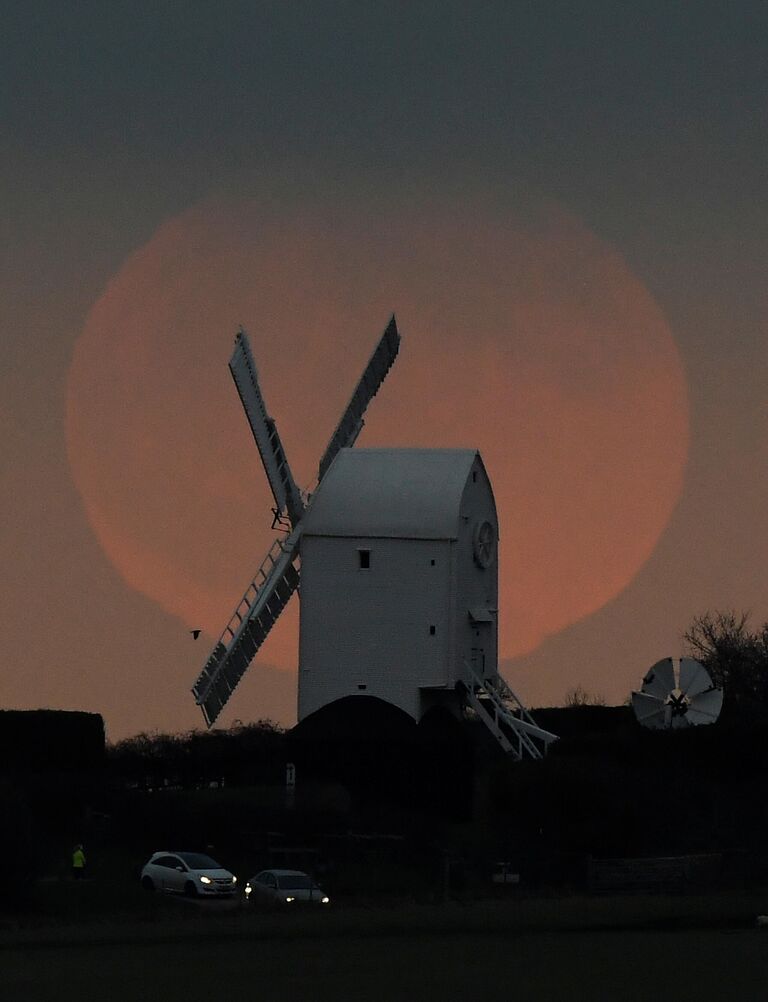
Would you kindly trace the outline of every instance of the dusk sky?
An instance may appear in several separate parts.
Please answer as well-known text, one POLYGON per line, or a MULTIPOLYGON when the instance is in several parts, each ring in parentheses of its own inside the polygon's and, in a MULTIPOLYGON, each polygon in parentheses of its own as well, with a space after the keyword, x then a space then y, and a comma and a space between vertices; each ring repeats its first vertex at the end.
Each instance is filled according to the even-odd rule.
MULTIPOLYGON (((528 705, 558 704, 575 685, 621 703, 658 658, 683 654, 682 636, 694 615, 717 608, 750 611, 756 626, 768 618, 768 212, 768 9, 764 4, 346 3, 32 3, 4 6, 0 48, 2 150, 0 440, 3 664, 0 707, 85 709, 103 714, 112 741, 145 730, 181 731, 203 723, 189 691, 210 648, 271 543, 270 495, 227 366, 239 324, 249 333, 265 396, 300 484, 310 486, 319 457, 379 335, 394 311, 402 334, 400 358, 369 410, 359 446, 478 447, 494 485, 500 520, 500 652, 502 673, 528 705)), ((295 720, 298 603, 295 599, 218 721, 295 720)))

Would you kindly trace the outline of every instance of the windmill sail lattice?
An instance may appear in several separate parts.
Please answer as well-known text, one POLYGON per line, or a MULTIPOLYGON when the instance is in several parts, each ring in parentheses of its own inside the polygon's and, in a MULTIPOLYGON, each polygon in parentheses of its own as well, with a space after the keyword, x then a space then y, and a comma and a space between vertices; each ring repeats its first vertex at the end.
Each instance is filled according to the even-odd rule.
POLYGON ((287 539, 280 537, 276 539, 214 648, 192 690, 208 726, 212 726, 299 583, 299 569, 296 563, 299 551, 300 529, 295 529, 287 539))
POLYGON ((229 366, 261 457, 276 504, 276 518, 284 511, 294 526, 300 521, 304 509, 299 490, 293 478, 275 422, 268 414, 258 382, 257 371, 245 332, 241 329, 236 338, 234 351, 229 366))
POLYGON ((368 405, 378 390, 394 362, 399 349, 400 339, 395 320, 393 316, 371 357, 344 413, 319 464, 318 483, 322 480, 331 463, 340 449, 353 445, 364 425, 363 416, 368 405))

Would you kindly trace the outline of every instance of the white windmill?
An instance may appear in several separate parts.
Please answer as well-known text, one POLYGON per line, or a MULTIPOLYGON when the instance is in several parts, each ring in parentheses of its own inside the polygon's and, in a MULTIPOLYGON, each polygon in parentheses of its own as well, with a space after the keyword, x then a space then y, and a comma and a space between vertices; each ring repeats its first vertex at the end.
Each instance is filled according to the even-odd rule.
POLYGON ((307 495, 294 482, 275 423, 266 410, 247 336, 240 330, 229 364, 275 499, 273 526, 282 528, 209 657, 192 690, 209 727, 214 722, 301 580, 298 721, 333 702, 352 696, 374 697, 397 706, 417 722, 434 706, 443 706, 456 715, 470 711, 486 724, 500 746, 515 756, 540 758, 555 736, 539 727, 497 671, 498 574, 497 569, 497 516, 490 483, 478 451, 462 449, 351 449, 362 428, 365 411, 397 356, 400 338, 393 316, 371 357, 321 460, 316 488, 307 495))
POLYGON ((641 691, 632 691, 631 702, 637 721, 647 729, 674 729, 715 723, 721 711, 723 700, 723 691, 715 687, 707 671, 701 663, 691 658, 682 658, 677 662, 670 657, 659 661, 650 668, 644 677, 641 691))

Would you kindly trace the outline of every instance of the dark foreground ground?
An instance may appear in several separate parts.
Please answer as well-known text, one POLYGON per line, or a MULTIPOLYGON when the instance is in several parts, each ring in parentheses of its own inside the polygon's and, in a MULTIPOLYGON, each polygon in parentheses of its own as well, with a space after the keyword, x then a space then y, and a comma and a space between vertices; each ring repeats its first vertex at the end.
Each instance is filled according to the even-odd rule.
POLYGON ((532 899, 423 906, 404 903, 380 907, 341 907, 329 913, 257 914, 224 903, 154 900, 147 914, 62 922, 29 927, 6 926, 0 933, 0 997, 5 1002, 36 1002, 40 1000, 193 1002, 214 999, 307 1002, 423 1000, 593 1000, 759 1000, 768 998, 768 929, 755 925, 755 915, 768 909, 757 894, 729 896, 532 899))
POLYGON ((182 1002, 216 998, 295 1002, 420 1000, 586 1000, 741 1000, 765 999, 768 989, 768 936, 757 930, 656 932, 647 931, 495 934, 435 934, 284 941, 234 940, 208 944, 187 942, 9 950, 2 953, 3 998, 9 1002, 47 1000, 182 1002))

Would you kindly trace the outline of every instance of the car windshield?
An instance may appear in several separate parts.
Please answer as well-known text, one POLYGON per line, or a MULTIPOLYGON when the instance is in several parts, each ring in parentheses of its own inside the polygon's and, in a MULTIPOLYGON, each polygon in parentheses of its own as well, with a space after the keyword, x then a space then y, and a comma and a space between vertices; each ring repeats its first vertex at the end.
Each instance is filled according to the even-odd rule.
POLYGON ((293 874, 289 875, 279 875, 278 882, 280 888, 286 890, 310 889, 315 886, 308 876, 301 874, 293 874))
POLYGON ((221 865, 207 855, 198 853, 178 853, 179 858, 183 860, 189 868, 194 870, 207 869, 221 869, 221 865))

